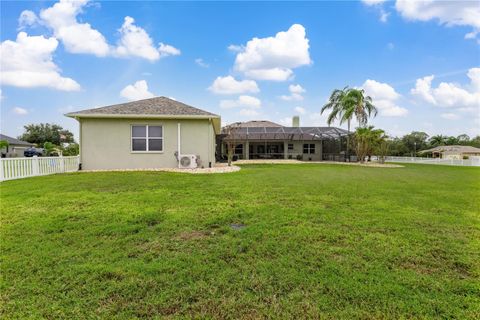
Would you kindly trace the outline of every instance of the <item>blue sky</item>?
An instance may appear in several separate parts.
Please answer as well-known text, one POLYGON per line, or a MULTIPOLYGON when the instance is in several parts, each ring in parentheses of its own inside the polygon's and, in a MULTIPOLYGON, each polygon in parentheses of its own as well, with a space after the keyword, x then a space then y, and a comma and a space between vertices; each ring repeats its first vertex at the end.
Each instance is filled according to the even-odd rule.
POLYGON ((324 126, 326 116, 318 113, 333 89, 346 86, 363 87, 381 111, 371 123, 394 135, 401 135, 417 129, 432 134, 480 134, 480 25, 480 5, 478 1, 453 2, 439 1, 424 2, 367 0, 363 1, 311 2, 103 2, 94 1, 68 2, 1 2, 1 133, 13 136, 21 135, 23 124, 54 121, 78 134, 77 124, 74 120, 64 117, 63 113, 155 96, 166 96, 221 115, 223 123, 253 119, 265 119, 288 125, 292 115, 300 115, 301 124, 324 126))

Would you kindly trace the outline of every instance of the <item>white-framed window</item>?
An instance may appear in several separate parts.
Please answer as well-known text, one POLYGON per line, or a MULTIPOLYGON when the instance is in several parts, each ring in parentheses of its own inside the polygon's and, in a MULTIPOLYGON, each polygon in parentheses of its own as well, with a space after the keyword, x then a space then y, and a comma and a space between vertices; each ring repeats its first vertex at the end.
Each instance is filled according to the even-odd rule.
POLYGON ((303 153, 306 154, 315 154, 315 144, 304 144, 303 147, 303 153))
POLYGON ((131 152, 163 152, 163 126, 159 125, 131 125, 131 152))

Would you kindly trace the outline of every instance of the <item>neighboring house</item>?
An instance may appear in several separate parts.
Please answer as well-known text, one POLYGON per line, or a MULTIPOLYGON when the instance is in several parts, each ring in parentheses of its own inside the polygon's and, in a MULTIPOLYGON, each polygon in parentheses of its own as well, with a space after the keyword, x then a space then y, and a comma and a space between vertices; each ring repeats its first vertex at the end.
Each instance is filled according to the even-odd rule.
MULTIPOLYGON (((82 170, 168 168, 179 167, 178 155, 189 155, 193 165, 197 163, 201 167, 212 166, 215 162, 215 135, 220 133, 220 116, 213 114, 165 97, 158 97, 149 99, 114 105, 69 113, 65 116, 78 119, 80 128, 80 159, 82 170)), ((182 161, 183 167, 188 166, 188 161, 182 161)))
POLYGON ((229 141, 235 145, 235 155, 240 159, 293 159, 317 161, 326 160, 341 161, 345 160, 346 141, 347 131, 339 128, 331 127, 300 127, 298 117, 293 117, 293 122, 291 127, 287 127, 268 121, 251 121, 234 123, 222 129, 222 134, 217 139, 217 152, 223 158, 227 157, 229 141))
POLYGON ((29 148, 34 146, 34 144, 24 141, 11 137, 1 134, 0 135, 0 140, 4 140, 8 142, 8 147, 1 149, 1 154, 2 158, 5 157, 9 158, 12 157, 23 157, 25 149, 29 148))
POLYGON ((425 150, 418 152, 421 154, 431 154, 435 158, 439 158, 451 160, 452 159, 463 159, 476 158, 480 157, 480 148, 470 146, 454 145, 448 146, 439 146, 431 149, 425 150))

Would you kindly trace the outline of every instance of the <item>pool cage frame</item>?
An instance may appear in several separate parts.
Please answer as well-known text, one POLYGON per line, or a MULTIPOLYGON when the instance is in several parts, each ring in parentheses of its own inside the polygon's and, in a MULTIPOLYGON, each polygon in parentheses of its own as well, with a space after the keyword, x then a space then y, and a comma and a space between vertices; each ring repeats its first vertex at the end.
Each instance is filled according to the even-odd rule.
MULTIPOLYGON (((347 136, 353 134, 344 129, 333 127, 242 127, 229 126, 222 128, 222 133, 217 136, 217 153, 222 160, 227 155, 226 144, 233 144, 236 150, 240 144, 242 151, 245 144, 254 143, 258 144, 263 142, 265 145, 265 154, 257 154, 258 158, 274 158, 281 159, 286 158, 285 153, 285 149, 278 153, 270 153, 266 151, 269 144, 280 144, 280 142, 288 143, 297 142, 304 142, 321 141, 321 160, 330 161, 357 161, 350 151, 350 156, 347 158, 347 136)), ((237 157, 241 154, 236 152, 236 153, 237 157)))

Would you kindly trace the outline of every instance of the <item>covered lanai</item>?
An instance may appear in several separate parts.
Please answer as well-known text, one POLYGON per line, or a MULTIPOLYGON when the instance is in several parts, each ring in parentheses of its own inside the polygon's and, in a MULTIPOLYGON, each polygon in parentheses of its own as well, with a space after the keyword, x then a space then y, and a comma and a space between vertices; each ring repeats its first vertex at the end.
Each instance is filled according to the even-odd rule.
POLYGON ((248 121, 250 122, 237 123, 224 127, 221 134, 217 138, 217 154, 221 155, 221 158, 226 158, 229 144, 235 146, 235 155, 240 159, 292 159, 316 161, 326 160, 333 161, 346 161, 346 139, 348 132, 343 129, 332 127, 303 127, 297 126, 287 127, 267 121, 248 121))

